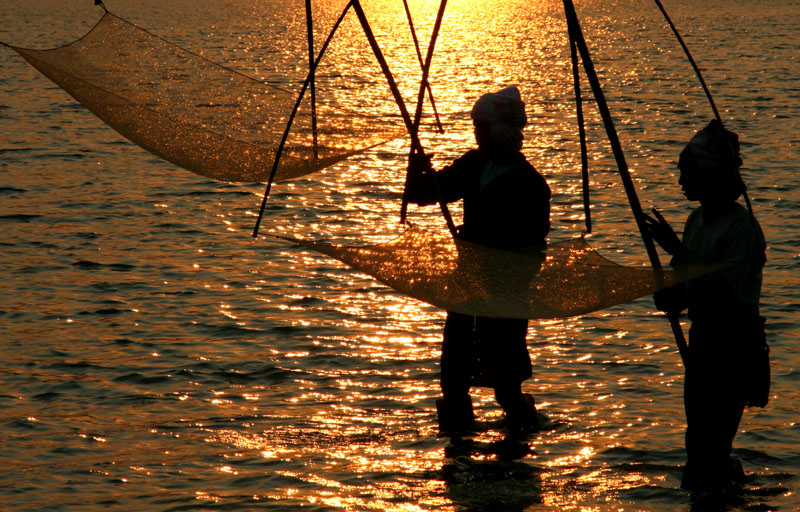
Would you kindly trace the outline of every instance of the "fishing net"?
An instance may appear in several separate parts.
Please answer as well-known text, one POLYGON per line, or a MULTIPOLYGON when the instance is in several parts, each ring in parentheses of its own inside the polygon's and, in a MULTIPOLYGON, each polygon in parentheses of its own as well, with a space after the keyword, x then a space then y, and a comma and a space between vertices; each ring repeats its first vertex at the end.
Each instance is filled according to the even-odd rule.
MULTIPOLYGON (((273 165, 277 148, 301 87, 294 83, 295 92, 287 91, 288 82, 280 86, 260 81, 219 65, 174 45, 110 13, 106 13, 93 29, 78 41, 56 49, 36 50, 12 47, 31 64, 122 135, 143 148, 183 168, 213 179, 225 181, 266 181, 273 165)), ((333 164, 357 152, 403 135, 406 131, 390 117, 367 116, 325 101, 317 102, 317 141, 315 146, 310 100, 306 93, 280 161, 275 180, 285 180, 311 173, 333 164)))
POLYGON ((494 249, 458 240, 413 226, 399 237, 387 243, 360 247, 350 247, 289 238, 293 242, 335 258, 403 293, 446 310, 465 314, 494 317, 535 319, 569 317, 588 313, 633 300, 669 286, 694 278, 718 267, 690 266, 658 270, 647 267, 631 267, 618 265, 601 256, 581 238, 550 244, 542 248, 521 252, 494 249))
MULTIPOLYGON (((176 46, 108 12, 91 31, 79 40, 56 49, 35 50, 12 47, 26 60, 125 137, 154 154, 198 174, 220 181, 267 181, 279 144, 300 90, 290 93, 291 83, 285 78, 281 86, 248 77, 176 46)), ((576 316, 620 304, 709 271, 708 267, 667 270, 619 266, 599 255, 581 239, 551 244, 542 249, 523 252, 496 250, 456 240, 415 227, 389 243, 363 247, 346 247, 305 240, 289 240, 337 259, 410 296, 447 310, 474 315, 513 318, 551 318, 576 316)), ((301 105, 280 161, 275 179, 284 180, 314 172, 355 153, 406 133, 396 121, 398 116, 366 116, 351 108, 342 108, 333 95, 317 104, 318 130, 313 130, 309 97, 301 105)))

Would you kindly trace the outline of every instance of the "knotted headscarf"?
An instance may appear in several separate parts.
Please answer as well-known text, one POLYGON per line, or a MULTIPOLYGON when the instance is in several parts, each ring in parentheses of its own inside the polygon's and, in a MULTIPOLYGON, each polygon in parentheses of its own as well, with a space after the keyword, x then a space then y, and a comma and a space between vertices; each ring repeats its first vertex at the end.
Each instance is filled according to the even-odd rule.
POLYGON ((712 120, 705 128, 694 135, 680 154, 679 168, 684 165, 698 167, 708 171, 724 173, 734 172, 742 163, 739 152, 738 134, 725 129, 718 120, 712 120))
POLYGON ((488 123, 490 130, 490 134, 492 141, 497 148, 519 151, 522 146, 523 135, 522 130, 527 123, 527 119, 524 102, 522 102, 520 92, 516 86, 511 86, 497 92, 485 94, 478 99, 472 109, 471 116, 474 121, 488 123))
POLYGON ((733 196, 738 197, 743 192, 744 188, 738 169, 742 162, 740 155, 740 147, 737 133, 726 130, 718 120, 714 119, 702 130, 696 133, 690 140, 680 154, 678 166, 681 170, 701 173, 708 179, 712 179, 718 182, 720 188, 728 190, 733 196))

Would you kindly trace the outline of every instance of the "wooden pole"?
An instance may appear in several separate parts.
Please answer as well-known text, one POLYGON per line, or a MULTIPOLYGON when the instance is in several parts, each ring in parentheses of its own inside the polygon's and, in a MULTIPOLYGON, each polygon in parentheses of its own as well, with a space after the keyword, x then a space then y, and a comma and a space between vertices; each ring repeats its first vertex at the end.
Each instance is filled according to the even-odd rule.
POLYGON ((579 137, 581 153, 581 168, 583 199, 585 218, 586 232, 591 233, 592 229, 592 225, 590 203, 590 194, 588 164, 588 152, 586 138, 585 124, 583 114, 581 89, 580 84, 579 64, 578 59, 576 43, 570 37, 570 48, 576 104, 577 123, 579 128, 579 137))
POLYGON ((309 74, 311 78, 310 87, 311 115, 314 157, 318 159, 318 134, 317 123, 316 100, 314 53, 314 38, 312 9, 311 0, 305 0, 308 48, 309 74))
MULTIPOLYGON (((665 9, 660 0, 654 0, 677 39, 698 78, 716 118, 724 129, 724 124, 710 91, 704 79, 701 71, 696 63, 683 39, 665 9)), ((742 194, 746 204, 757 240, 761 238, 746 185, 740 174, 739 167, 734 149, 729 144, 731 164, 742 186, 742 194)))
POLYGON ((264 212, 267 201, 288 136, 302 100, 306 91, 313 80, 315 71, 319 64, 336 31, 340 25, 348 11, 354 5, 352 0, 345 7, 343 11, 333 27, 328 37, 324 43, 317 58, 314 61, 304 82, 288 121, 285 129, 276 151, 275 157, 262 201, 258 217, 257 218, 252 236, 257 237, 260 225, 264 212))
MULTIPOLYGON (((413 20, 407 0, 403 0, 403 2, 416 52, 420 65, 421 69, 424 69, 424 63, 414 25, 413 20)), ((427 91, 429 100, 433 111, 437 127, 437 131, 444 134, 444 130, 437 109, 429 82, 426 80, 424 84, 427 91)))
MULTIPOLYGON (((424 156, 424 151, 418 136, 417 123, 412 119, 406 107, 405 102, 394 79, 383 54, 372 31, 359 0, 352 0, 353 8, 360 22, 375 56, 386 78, 410 135, 412 150, 424 156)), ((457 234, 455 225, 434 174, 433 181, 441 210, 450 232, 454 238, 457 234)), ((426 64, 429 68, 433 50, 429 48, 428 57, 426 64)), ((420 88, 424 99, 424 83, 420 88)), ((426 73, 423 69, 423 78, 426 78, 426 73)))
MULTIPOLYGON (((662 268, 654 242, 646 227, 644 216, 622 149, 615 127, 596 72, 592 62, 590 53, 582 32, 572 0, 563 0, 571 43, 574 41, 580 54, 587 77, 597 102, 619 171, 629 202, 632 211, 647 251, 652 266, 656 269, 662 268)), ((667 314, 684 366, 688 368, 688 347, 679 320, 679 312, 671 311, 667 314)))
MULTIPOLYGON (((441 0, 439 8, 427 52, 425 61, 422 66, 422 78, 418 94, 417 103, 414 120, 413 130, 418 133, 421 120, 422 109, 424 100, 425 86, 428 82, 428 77, 436 43, 441 26, 444 14, 446 8, 447 0, 441 0)), ((402 224, 406 222, 408 203, 407 196, 407 192, 404 187, 401 209, 400 219, 402 224)), ((415 149, 412 145, 409 155, 409 167, 407 170, 407 178, 409 172, 413 172, 410 167, 411 159, 415 153, 415 149)), ((455 237, 455 227, 451 227, 451 232, 455 237)), ((452 219, 448 225, 452 224, 452 219)))

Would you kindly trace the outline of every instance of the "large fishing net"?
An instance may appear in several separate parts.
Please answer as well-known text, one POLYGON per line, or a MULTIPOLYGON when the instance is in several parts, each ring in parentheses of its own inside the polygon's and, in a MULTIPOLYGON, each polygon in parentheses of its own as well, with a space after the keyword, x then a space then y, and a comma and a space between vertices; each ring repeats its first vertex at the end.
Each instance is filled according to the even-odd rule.
MULTIPOLYGON (((14 47, 26 60, 125 137, 162 158, 201 175, 224 181, 267 181, 299 91, 290 92, 288 81, 280 86, 251 78, 176 46, 107 12, 94 28, 80 40, 60 48, 39 51, 14 47)), ((348 247, 295 239, 289 240, 337 259, 410 296, 442 308, 466 314, 510 318, 550 318, 580 315, 629 301, 709 271, 709 267, 662 270, 617 265, 595 252, 582 238, 527 251, 503 251, 472 244, 414 227, 389 243, 363 247, 348 247)), ((336 104, 334 99, 317 103, 317 130, 313 130, 309 100, 302 102, 277 169, 277 181, 312 173, 357 152, 402 135, 406 131, 391 117, 367 116, 336 104)))
POLYGON ((309 240, 289 239, 295 243, 333 257, 407 295, 447 310, 465 314, 495 317, 539 319, 576 316, 630 301, 705 273, 717 267, 697 265, 658 270, 647 267, 632 267, 618 265, 601 256, 581 238, 550 244, 545 247, 523 251, 498 250, 458 240, 413 226, 399 237, 387 243, 360 247, 333 245, 309 240))
MULTIPOLYGON (((122 135, 151 152, 179 166, 201 175, 223 181, 267 181, 272 168, 277 148, 300 90, 300 84, 276 85, 260 81, 219 65, 174 45, 110 13, 106 13, 92 30, 76 42, 56 49, 36 50, 12 47, 31 64, 122 135)), ((317 139, 315 143, 309 94, 306 94, 282 154, 275 179, 279 181, 311 173, 333 164, 355 153, 404 134, 405 129, 390 117, 369 116, 322 101, 316 103, 317 139)))

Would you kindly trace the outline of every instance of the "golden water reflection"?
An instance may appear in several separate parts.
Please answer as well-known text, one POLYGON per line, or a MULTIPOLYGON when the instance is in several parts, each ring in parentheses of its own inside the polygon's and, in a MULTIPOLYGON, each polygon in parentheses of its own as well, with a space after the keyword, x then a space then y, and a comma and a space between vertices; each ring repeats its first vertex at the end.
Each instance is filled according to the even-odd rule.
MULTIPOLYGON (((533 452, 522 460, 507 463, 488 453, 453 459, 444 455, 447 438, 437 438, 433 400, 438 396, 435 375, 415 376, 413 368, 391 362, 429 346, 425 339, 387 334, 368 337, 363 344, 346 343, 350 358, 358 357, 392 364, 387 369, 315 369, 313 375, 295 377, 292 386, 249 393, 255 416, 246 429, 206 428, 212 442, 231 448, 232 459, 265 461, 264 476, 273 473, 294 481, 253 495, 260 500, 278 499, 358 510, 457 510, 461 506, 490 505, 499 493, 509 502, 566 509, 588 502, 612 500, 627 490, 663 487, 663 477, 642 472, 637 463, 608 460, 609 454, 630 445, 632 439, 646 438, 645 432, 663 430, 663 426, 640 415, 631 417, 615 391, 604 391, 612 386, 626 387, 636 377, 628 375, 609 380, 601 374, 581 374, 584 366, 604 373, 623 363, 599 363, 615 360, 596 345, 588 350, 573 346, 567 331, 586 329, 583 321, 549 321, 531 328, 545 338, 535 343, 532 353, 539 362, 547 355, 549 370, 534 364, 535 380, 528 383, 539 400, 539 406, 551 423, 548 429, 530 439, 533 452), (286 406, 277 406, 269 396, 279 391, 286 406)), ((489 443, 503 439, 502 416, 489 389, 477 389, 473 397, 480 421, 489 428, 475 435, 476 442, 489 443)), ((245 477, 253 474, 252 462, 242 466, 228 461, 217 466, 217 471, 245 477)), ((285 364, 302 365, 302 360, 313 356, 313 352, 301 350, 279 354, 285 364)), ((656 374, 652 386, 662 386, 665 376, 656 374)), ((670 423, 666 429, 676 432, 681 427, 670 423)), ((626 337, 609 335, 620 343, 626 337)), ((339 343, 328 346, 339 351, 339 343)))
MULTIPOLYGON (((605 510, 626 505, 620 494, 632 489, 665 496, 671 510, 685 503, 675 475, 682 464, 681 369, 663 320, 644 301, 581 318, 532 322, 529 337, 535 377, 525 384, 552 424, 530 440, 535 452, 514 464, 483 454, 465 460, 445 457, 446 439, 437 438, 434 400, 439 394, 436 378, 442 312, 390 290, 321 257, 269 240, 242 242, 260 203, 260 185, 235 189, 204 183, 156 163, 104 132, 94 140, 106 168, 143 170, 140 177, 124 177, 125 200, 145 219, 154 208, 177 223, 134 234, 120 245, 112 232, 140 224, 69 224, 31 241, 23 270, 38 260, 102 257, 104 262, 127 261, 135 247, 149 263, 129 272, 58 273, 50 268, 36 276, 40 285, 73 286, 60 296, 34 289, 20 302, 4 309, 22 317, 27 348, 13 353, 23 367, 12 377, 57 386, 59 409, 46 399, 24 400, 39 389, 13 389, 21 432, 33 433, 35 460, 20 458, 13 466, 46 482, 36 489, 52 491, 53 460, 65 461, 102 489, 98 494, 137 499, 147 491, 169 498, 196 492, 196 499, 226 506, 249 494, 253 508, 275 500, 287 506, 307 504, 353 510, 427 510, 488 509, 493 500, 504 499, 518 508, 605 510), (97 320, 91 314, 100 295, 128 303, 125 312, 97 320), (37 305, 58 320, 26 321, 37 305), (99 231, 113 241, 87 243, 81 233, 99 231), (26 340, 43 338, 52 344, 52 353, 26 340), (71 305, 75 292, 86 289, 79 306, 71 305), (201 227, 177 237, 179 225, 201 227), (166 254, 175 260, 149 271, 166 254), (55 235, 54 247, 41 245, 55 235), (122 157, 107 156, 109 146, 122 157)), ((448 131, 439 137, 425 124, 423 140, 438 167, 474 144, 468 111, 479 94, 514 83, 520 85, 531 116, 524 151, 553 187, 553 239, 569 238, 583 231, 572 88, 559 1, 509 2, 451 0, 430 80, 448 131)), ((669 63, 677 60, 666 43, 655 53, 632 52, 640 30, 655 38, 662 22, 645 16, 643 2, 620 2, 624 16, 590 16, 613 2, 586 2, 586 32, 597 50, 606 89, 620 120, 619 128, 645 203, 667 204, 679 219, 680 192, 675 190, 674 145, 690 127, 687 111, 703 112, 688 80, 669 63), (637 16, 635 31, 616 28, 637 16)), ((351 242, 383 242, 395 237, 408 141, 396 140, 305 180, 277 185, 266 227, 278 233, 351 242)), ((606 147, 596 131, 591 142, 597 245, 618 262, 636 264, 645 261, 606 147)), ((386 113, 392 108, 367 48, 347 35, 332 50, 327 70, 344 104, 386 113), (352 83, 366 84, 353 95, 352 83)), ((194 48, 218 39, 227 26, 242 30, 246 52, 233 52, 227 40, 208 52, 239 67, 271 75, 275 64, 257 50, 267 46, 263 38, 302 35, 302 16, 294 17, 279 36, 252 23, 271 21, 259 4, 251 17, 230 15, 231 24, 219 23, 194 48)), ((373 0, 364 3, 407 98, 413 98, 419 68, 403 23, 402 3, 373 0)), ((72 188, 59 190, 60 199, 78 204, 114 191, 99 174, 94 190, 86 182, 86 166, 67 162, 52 172, 72 188)), ((477 390, 474 400, 479 419, 488 428, 475 438, 486 443, 502 438, 502 416, 489 390, 477 390)), ((436 2, 410 2, 423 41, 430 29, 436 2)), ((442 231, 438 212, 411 208, 412 221, 442 231)), ((169 16, 141 21, 160 34, 196 28, 169 27, 169 16)), ((775 236, 790 237, 791 213, 772 225, 775 236)), ((772 270, 790 284, 798 281, 788 265, 772 270)), ((65 206, 43 203, 45 216, 59 218, 65 206)), ((165 9, 197 10, 193 3, 170 2, 165 9)), ((321 2, 318 9, 334 11, 341 6, 321 2)), ((785 401, 797 395, 784 383, 785 401)), ((781 423, 766 415, 760 425, 781 423)), ((234 14, 243 2, 226 3, 234 14)), ((776 197, 792 193, 788 188, 773 192, 776 197)), ((130 12, 148 16, 137 4, 130 12)), ((589 127, 599 128, 590 110, 589 127)), ((778 314, 788 313, 776 298, 778 314)), ((749 446, 761 449, 756 435, 749 446)))

